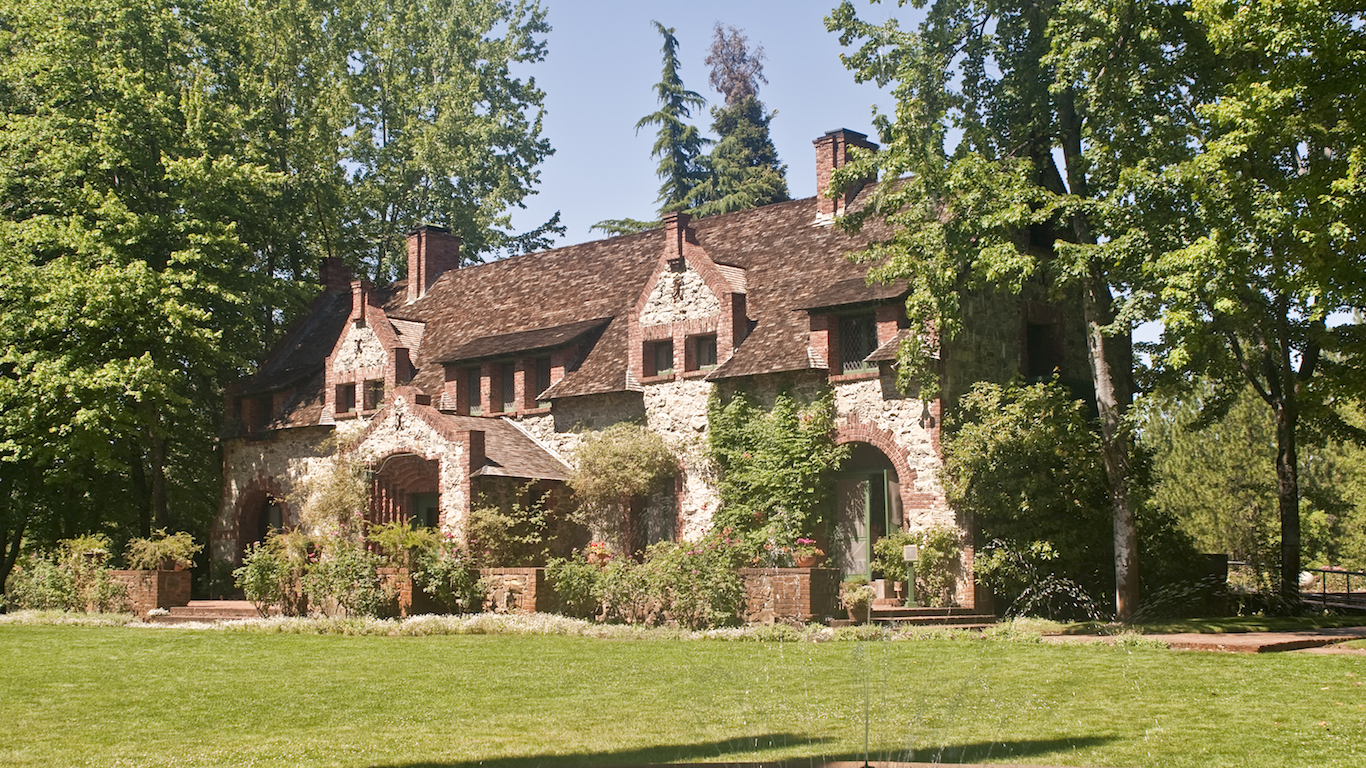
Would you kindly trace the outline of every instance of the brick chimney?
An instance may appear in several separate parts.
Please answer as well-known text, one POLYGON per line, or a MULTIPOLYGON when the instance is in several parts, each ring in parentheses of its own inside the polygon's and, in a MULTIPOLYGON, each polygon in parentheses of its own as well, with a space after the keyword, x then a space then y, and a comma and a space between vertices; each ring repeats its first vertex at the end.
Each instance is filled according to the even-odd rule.
POLYGON ((691 215, 683 212, 672 212, 664 215, 662 221, 666 236, 665 250, 669 260, 675 260, 683 257, 683 242, 693 242, 693 237, 690 228, 691 215))
POLYGON ((348 320, 356 327, 364 327, 366 323, 366 309, 369 298, 369 283, 364 280, 351 282, 350 287, 352 294, 352 306, 348 320))
POLYGON ((408 270, 407 275, 407 301, 411 303, 424 296, 428 290, 445 271, 460 267, 460 239, 445 228, 431 225, 423 225, 409 233, 407 239, 408 270))
POLYGON ((845 212, 848 205, 862 188, 876 178, 866 178, 835 199, 827 197, 833 171, 849 161, 849 148, 854 146, 877 152, 878 146, 868 141, 866 135, 846 129, 831 130, 813 142, 816 149, 816 192, 818 200, 817 219, 830 219, 845 212))
POLYGON ((331 293, 345 293, 351 289, 351 272, 345 265, 342 259, 338 257, 329 257, 324 259, 320 269, 320 283, 331 293))

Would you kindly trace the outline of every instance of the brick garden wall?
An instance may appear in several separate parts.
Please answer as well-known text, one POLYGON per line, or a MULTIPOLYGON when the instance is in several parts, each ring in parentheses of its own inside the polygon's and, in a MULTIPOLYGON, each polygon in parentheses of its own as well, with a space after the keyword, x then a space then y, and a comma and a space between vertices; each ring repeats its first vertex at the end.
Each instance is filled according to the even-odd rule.
POLYGON ((823 568, 741 568, 740 572, 744 585, 745 603, 742 618, 746 623, 759 623, 772 624, 779 621, 802 623, 822 620, 839 612, 838 594, 841 578, 839 569, 823 568))
POLYGON ((189 605, 191 594, 191 573, 187 571, 171 571, 118 570, 111 573, 112 577, 125 587, 130 611, 145 620, 149 611, 155 608, 166 608, 189 605))

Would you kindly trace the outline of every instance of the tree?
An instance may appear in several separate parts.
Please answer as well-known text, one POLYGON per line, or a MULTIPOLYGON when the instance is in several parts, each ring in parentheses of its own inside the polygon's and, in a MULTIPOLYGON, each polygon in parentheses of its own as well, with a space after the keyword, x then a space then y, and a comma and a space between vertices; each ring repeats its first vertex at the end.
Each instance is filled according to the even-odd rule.
POLYGON ((706 174, 688 196, 690 212, 699 217, 744 210, 788 199, 784 165, 780 164, 768 129, 774 113, 768 113, 757 97, 760 82, 768 83, 762 72, 763 46, 749 50, 746 37, 736 28, 723 29, 718 22, 706 63, 712 66, 710 82, 725 98, 725 106, 712 108, 713 130, 719 137, 704 164, 706 174))
POLYGON ((645 547, 640 508, 647 496, 663 489, 666 482, 677 476, 680 461, 660 435, 642 425, 621 422, 593 435, 586 436, 575 453, 576 465, 568 483, 574 495, 576 510, 573 516, 577 522, 588 527, 593 534, 607 537, 619 552, 632 556, 645 547))
POLYGON ((507 73, 509 65, 543 57, 544 19, 538 3, 467 0, 448 5, 326 6, 300 0, 264 4, 227 1, 0 0, 0 537, 0 581, 25 539, 40 545, 90 530, 111 529, 116 540, 160 526, 204 532, 217 504, 219 463, 215 451, 224 382, 239 376, 263 355, 278 330, 301 310, 323 256, 345 256, 383 277, 396 274, 395 244, 412 224, 434 220, 462 234, 467 258, 499 249, 535 248, 554 222, 522 236, 507 235, 504 210, 524 198, 549 147, 539 135, 540 91, 507 73))
MULTIPOLYGON (((1073 31, 1062 23, 1058 2, 1026 3, 992 0, 936 0, 916 32, 902 29, 895 18, 879 26, 861 21, 849 1, 841 4, 826 22, 846 46, 860 44, 843 58, 858 80, 894 84, 895 115, 874 115, 885 151, 861 154, 834 175, 837 186, 875 175, 894 181, 877 186, 867 206, 844 217, 840 225, 856 231, 868 220, 884 220, 892 229, 862 254, 874 279, 909 279, 908 312, 914 322, 950 342, 962 327, 961 295, 968 291, 1004 290, 1019 293, 1030 278, 1042 277, 1056 289, 1080 297, 1112 516, 1117 617, 1127 621, 1138 603, 1137 528, 1131 478, 1131 435, 1125 417, 1131 398, 1130 317, 1113 289, 1133 267, 1128 254, 1103 248, 1111 237, 1108 194, 1122 166, 1096 160, 1111 145, 1103 140, 1117 127, 1105 122, 1110 113, 1079 110, 1094 82, 1065 79, 1050 51, 1073 31), (950 127, 962 131, 957 146, 949 147, 950 127)), ((906 376, 933 387, 930 332, 907 344, 901 355, 906 376)), ((1150 70, 1138 83, 1152 92, 1141 95, 1161 101, 1181 84, 1150 70)), ((1113 38, 1093 34, 1084 40, 1097 47, 1115 43, 1113 38)))
POLYGON ((667 28, 655 20, 654 25, 664 39, 662 79, 654 88, 661 108, 640 119, 635 130, 652 125, 659 126, 651 157, 658 157, 657 176, 663 180, 658 199, 661 214, 686 209, 688 196, 703 176, 699 161, 705 141, 695 126, 683 122, 690 117, 692 109, 704 107, 705 99, 695 92, 685 89, 679 76, 678 44, 673 28, 667 28))
MULTIPOLYGON (((1362 222, 1366 220, 1366 95, 1360 85, 1366 70, 1366 35, 1361 8, 1345 2, 1261 2, 1252 4, 1197 0, 1173 6, 1183 23, 1153 26, 1159 4, 1142 5, 1147 12, 1102 23, 1087 16, 1083 2, 1070 3, 1078 39, 1096 36, 1095 28, 1142 37, 1154 31, 1165 46, 1149 58, 1166 67, 1184 51, 1200 52, 1187 87, 1164 103, 1113 105, 1118 92, 1096 93, 1086 108, 1111 110, 1138 125, 1163 126, 1159 131, 1130 131, 1131 149, 1147 159, 1132 163, 1114 192, 1129 230, 1112 247, 1139 247, 1155 255, 1135 293, 1146 292, 1165 327, 1153 359, 1168 383, 1188 388, 1200 377, 1216 388, 1206 402, 1215 417, 1249 385, 1275 416, 1275 469, 1280 527, 1280 586, 1285 604, 1297 603, 1301 557, 1299 451, 1306 433, 1349 433, 1333 403, 1362 398, 1363 326, 1347 313, 1366 304, 1362 222)), ((1059 53, 1075 77, 1122 83, 1109 53, 1074 41, 1059 53)))

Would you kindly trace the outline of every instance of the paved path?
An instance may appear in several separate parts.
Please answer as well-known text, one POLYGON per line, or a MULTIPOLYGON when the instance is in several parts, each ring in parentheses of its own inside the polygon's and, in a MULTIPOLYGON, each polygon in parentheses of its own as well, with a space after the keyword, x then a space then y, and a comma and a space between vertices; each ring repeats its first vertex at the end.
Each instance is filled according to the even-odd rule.
MULTIPOLYGON (((1198 633, 1144 634, 1144 638, 1163 642, 1173 649, 1257 653, 1320 648, 1352 639, 1366 639, 1366 626, 1279 632, 1257 632, 1212 634, 1198 633)), ((1115 642, 1115 636, 1092 635, 1045 635, 1043 641, 1055 643, 1088 642, 1115 642)), ((1335 649, 1341 652, 1355 652, 1350 649, 1335 649)))

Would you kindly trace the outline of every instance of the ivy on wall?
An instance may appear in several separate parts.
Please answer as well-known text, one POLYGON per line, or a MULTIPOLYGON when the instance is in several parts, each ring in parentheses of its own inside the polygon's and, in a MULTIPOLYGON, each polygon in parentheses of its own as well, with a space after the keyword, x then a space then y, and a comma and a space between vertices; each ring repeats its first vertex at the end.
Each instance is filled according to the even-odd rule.
POLYGON ((772 407, 766 410, 752 393, 741 389, 724 402, 714 393, 709 403, 711 457, 720 471, 719 489, 722 501, 713 523, 716 530, 730 529, 753 540, 790 547, 797 537, 818 537, 835 515, 834 475, 848 454, 847 447, 835 445, 833 435, 835 411, 833 393, 828 390, 810 402, 801 404, 789 393, 779 393, 772 407))

